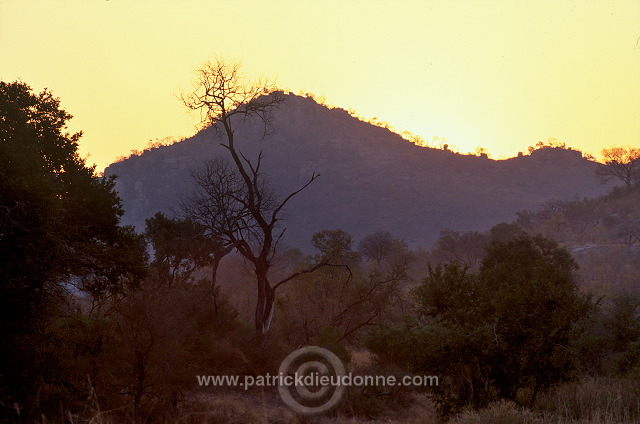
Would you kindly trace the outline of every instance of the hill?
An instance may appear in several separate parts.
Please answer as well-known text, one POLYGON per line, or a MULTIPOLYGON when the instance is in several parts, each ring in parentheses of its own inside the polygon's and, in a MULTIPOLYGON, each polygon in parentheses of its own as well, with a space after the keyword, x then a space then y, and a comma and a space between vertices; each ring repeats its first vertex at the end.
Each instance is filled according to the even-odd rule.
POLYGON ((568 201, 548 201, 537 212, 525 211, 518 213, 518 218, 514 223, 532 233, 539 233, 555 239, 572 253, 580 266, 581 285, 596 293, 607 294, 623 291, 640 292, 640 186, 636 185, 631 191, 619 186, 606 195, 594 198, 568 201))
MULTIPOLYGON (((497 160, 415 145, 389 130, 356 119, 343 109, 324 107, 310 98, 288 94, 275 117, 271 133, 264 137, 262 123, 250 120, 236 124, 236 144, 247 157, 255 159, 260 151, 264 153, 263 168, 278 192, 285 193, 305 183, 314 171, 322 175, 288 205, 286 244, 305 249, 314 233, 324 229, 341 228, 353 234, 356 240, 378 229, 386 230, 407 241, 410 246, 430 246, 443 228, 459 230, 485 229, 499 222, 514 220, 516 211, 535 208, 549 199, 567 200, 604 194, 610 186, 602 186, 594 175, 596 163, 583 158, 579 151, 555 148, 537 149, 531 154, 505 160, 497 160)), ((142 229, 145 220, 156 212, 178 207, 181 196, 190 190, 190 170, 209 158, 228 153, 220 145, 221 135, 209 128, 184 141, 168 146, 158 147, 109 166, 104 175, 118 174, 117 188, 126 212, 122 221, 142 229)))

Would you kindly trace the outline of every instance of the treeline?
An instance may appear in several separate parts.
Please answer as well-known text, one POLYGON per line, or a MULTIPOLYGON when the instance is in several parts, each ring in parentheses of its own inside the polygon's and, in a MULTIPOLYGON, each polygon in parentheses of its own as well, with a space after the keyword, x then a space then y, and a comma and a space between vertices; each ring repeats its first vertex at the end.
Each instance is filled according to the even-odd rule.
MULTIPOLYGON (((585 375, 615 377, 629 381, 631 390, 637 390, 640 373, 640 297, 630 293, 615 293, 596 298, 580 288, 576 260, 536 226, 545 224, 536 214, 529 228, 521 221, 499 224, 485 233, 444 231, 431 251, 414 250, 388 232, 378 230, 355 243, 350 234, 340 229, 328 229, 313 235, 314 254, 281 248, 280 210, 299 190, 279 199, 259 172, 261 156, 254 164, 234 150, 231 115, 211 114, 211 118, 228 125, 228 150, 236 155, 232 162, 216 161, 203 170, 194 170, 194 191, 174 215, 155 214, 140 234, 118 223, 123 212, 111 178, 99 178, 76 152, 80 135, 65 132, 70 117, 48 90, 35 94, 23 82, 0 83, 0 300, 1 304, 0 417, 7 422, 76 422, 99 419, 114 422, 174 422, 201 412, 212 422, 222 421, 201 397, 196 375, 245 375, 276 374, 282 358, 301 345, 319 345, 334 351, 352 371, 367 374, 422 374, 442 376, 439 388, 424 390, 436 403, 442 418, 468 407, 481 408, 503 398, 529 406, 556 385, 585 375), (372 359, 360 364, 352 358, 359 351, 372 359)), ((352 389, 337 414, 372 417, 408 406, 416 390, 382 387, 371 390, 352 389)), ((277 103, 277 97, 263 97, 264 87, 256 87, 253 98, 232 111, 241 116, 277 103)), ((638 419, 640 410, 631 408, 628 413, 638 419)), ((622 196, 638 196, 633 189, 622 196)))

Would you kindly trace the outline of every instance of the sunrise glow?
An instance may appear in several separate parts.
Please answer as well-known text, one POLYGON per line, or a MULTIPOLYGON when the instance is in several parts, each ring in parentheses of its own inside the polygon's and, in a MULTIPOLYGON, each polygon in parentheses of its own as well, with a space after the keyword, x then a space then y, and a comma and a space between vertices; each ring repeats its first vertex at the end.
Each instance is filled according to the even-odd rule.
POLYGON ((142 149, 152 139, 192 136, 197 119, 189 115, 175 96, 181 89, 188 88, 194 68, 213 56, 241 62, 247 76, 275 78, 282 89, 325 97, 328 103, 388 122, 399 131, 408 130, 427 139, 441 136, 464 153, 483 146, 496 158, 514 155, 541 140, 552 138, 594 154, 613 144, 640 146, 640 3, 635 0, 604 1, 352 1, 346 2, 240 1, 34 1, 2 0, 0 8, 0 78, 5 81, 21 79, 38 91, 48 86, 74 117, 71 130, 84 132, 80 150, 101 169, 131 149, 142 149))

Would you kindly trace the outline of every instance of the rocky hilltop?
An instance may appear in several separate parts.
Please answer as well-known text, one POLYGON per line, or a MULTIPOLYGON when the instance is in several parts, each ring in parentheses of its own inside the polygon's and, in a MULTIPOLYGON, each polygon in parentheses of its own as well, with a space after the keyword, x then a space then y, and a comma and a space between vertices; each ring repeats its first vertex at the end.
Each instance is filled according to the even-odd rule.
MULTIPOLYGON (((263 138, 263 126, 255 121, 236 122, 236 143, 247 158, 256 158, 260 150, 264 153, 263 168, 277 192, 285 194, 304 184, 314 172, 321 174, 318 179, 289 203, 286 213, 286 244, 306 250, 312 235, 319 230, 341 228, 353 234, 356 239, 379 229, 386 230, 414 246, 429 247, 444 227, 457 230, 486 229, 499 222, 513 220, 517 211, 536 208, 548 199, 566 200, 603 194, 610 188, 601 184, 594 175, 595 163, 586 159, 577 151, 554 148, 537 149, 531 154, 505 160, 494 160, 484 157, 457 154, 450 151, 417 146, 389 130, 358 120, 342 109, 330 109, 309 98, 288 94, 275 117, 271 133, 263 138)), ((229 153, 219 145, 224 140, 212 128, 178 143, 153 149, 109 166, 104 175, 118 175, 117 188, 126 210, 122 222, 143 229, 144 220, 157 212, 179 206, 180 198, 191 189, 189 171, 198 167, 208 158, 229 153)))

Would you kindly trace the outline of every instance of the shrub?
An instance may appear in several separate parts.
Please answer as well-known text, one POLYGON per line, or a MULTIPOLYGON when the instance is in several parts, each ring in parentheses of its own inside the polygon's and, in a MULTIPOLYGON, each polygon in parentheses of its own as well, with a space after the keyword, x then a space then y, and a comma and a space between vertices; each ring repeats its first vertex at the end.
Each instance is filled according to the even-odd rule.
POLYGON ((443 264, 432 270, 416 290, 417 317, 408 320, 403 326, 378 330, 371 333, 367 346, 384 361, 391 361, 412 372, 438 373, 443 383, 436 393, 442 411, 446 414, 466 405, 481 407, 498 398, 515 400, 520 389, 529 389, 532 402, 538 393, 554 384, 571 378, 577 364, 575 353, 567 346, 583 332, 583 322, 593 309, 590 299, 579 292, 573 277, 576 264, 568 252, 549 239, 522 234, 506 242, 494 241, 489 246, 478 273, 470 273, 457 263, 443 264))

